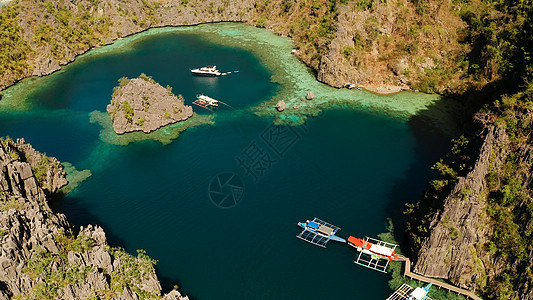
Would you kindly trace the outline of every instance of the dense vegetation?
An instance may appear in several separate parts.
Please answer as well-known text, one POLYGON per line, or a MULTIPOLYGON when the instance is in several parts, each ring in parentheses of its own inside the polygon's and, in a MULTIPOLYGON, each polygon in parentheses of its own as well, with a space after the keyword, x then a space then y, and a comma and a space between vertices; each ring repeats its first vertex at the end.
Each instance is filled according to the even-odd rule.
POLYGON ((533 84, 529 83, 525 89, 511 96, 504 95, 501 100, 495 102, 493 110, 498 116, 496 124, 505 128, 510 140, 510 152, 501 168, 492 168, 487 177, 488 189, 488 200, 487 213, 490 218, 493 231, 492 240, 487 246, 488 251, 495 256, 503 258, 508 262, 504 271, 495 278, 486 287, 487 294, 495 295, 496 299, 508 299, 515 297, 514 293, 528 285, 533 284, 533 267, 531 263, 533 246, 533 159, 531 149, 533 143, 530 136, 533 131, 533 84))
POLYGON ((448 93, 462 92, 473 86, 477 87, 500 77, 501 73, 511 67, 500 62, 514 53, 513 44, 507 44, 501 39, 518 34, 511 29, 526 19, 504 4, 477 0, 456 0, 452 3, 423 0, 272 0, 252 1, 244 0, 233 3, 226 0, 202 2, 194 0, 165 3, 153 0, 115 2, 111 0, 80 1, 73 5, 61 0, 49 0, 41 2, 26 0, 15 0, 11 4, 1 9, 0 28, 2 39, 0 54, 0 69, 9 70, 1 73, 1 87, 34 73, 50 72, 92 47, 105 44, 117 38, 152 27, 166 25, 165 19, 177 20, 177 25, 192 22, 207 22, 215 20, 238 19, 292 37, 301 59, 318 72, 325 69, 331 78, 322 78, 329 83, 337 85, 349 80, 372 81, 395 84, 406 84, 421 91, 448 93))
POLYGON ((287 34, 294 38, 295 45, 300 47, 301 53, 300 57, 309 65, 315 69, 318 69, 323 56, 329 49, 329 45, 337 30, 337 26, 338 6, 347 4, 348 0, 328 0, 324 1, 318 0, 275 1, 266 0, 255 2, 255 6, 257 17, 256 25, 262 27, 275 27, 275 30, 287 34))
POLYGON ((27 61, 28 55, 33 51, 25 40, 21 36, 22 29, 17 20, 21 6, 15 5, 10 5, 0 9, 0 74, 6 74, 2 76, 8 76, 11 78, 18 78, 28 71, 29 65, 27 61))
POLYGON ((158 4, 145 1, 135 4, 135 9, 129 10, 120 4, 116 7, 100 0, 79 1, 74 4, 61 0, 34 1, 28 0, 13 0, 9 5, 3 6, 0 10, 0 82, 0 89, 18 80, 31 75, 34 70, 38 73, 54 71, 58 65, 67 63, 77 55, 90 49, 107 43, 119 35, 118 31, 124 27, 130 30, 141 30, 156 21, 154 9, 158 4))

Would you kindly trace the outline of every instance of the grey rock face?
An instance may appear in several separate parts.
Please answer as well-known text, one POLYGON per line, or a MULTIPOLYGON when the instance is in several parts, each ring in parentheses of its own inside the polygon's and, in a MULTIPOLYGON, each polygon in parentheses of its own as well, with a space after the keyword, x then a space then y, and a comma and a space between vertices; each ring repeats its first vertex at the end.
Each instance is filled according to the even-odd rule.
POLYGON ((498 272, 497 268, 485 268, 483 262, 491 259, 485 248, 490 236, 490 228, 488 224, 488 218, 485 212, 487 202, 483 199, 487 183, 486 177, 491 167, 498 166, 502 164, 508 152, 507 145, 508 139, 504 129, 491 125, 486 128, 484 141, 474 167, 466 177, 460 177, 452 191, 445 199, 441 210, 434 216, 430 226, 430 236, 422 240, 421 247, 416 255, 417 259, 414 268, 414 272, 430 277, 448 279, 455 285, 469 289, 476 289, 476 280, 482 276, 493 275, 498 272), (493 274, 485 274, 489 271, 493 274))
MULTIPOLYGON (((37 178, 41 187, 47 194, 54 193, 67 184, 66 175, 60 162, 55 158, 47 156, 35 150, 31 145, 26 143, 24 139, 17 139, 16 143, 7 138, 5 143, 9 143, 9 147, 4 147, 4 154, 0 154, 2 161, 16 160, 18 159, 28 163, 14 162, 11 166, 6 164, 6 168, 10 168, 15 167, 20 174, 21 171, 21 179, 28 184, 32 184, 31 180, 25 181, 34 175, 32 172, 39 172, 39 178, 37 178)), ((15 190, 18 187, 14 186, 15 190)))
POLYGON ((0 299, 9 299, 14 296, 25 298, 39 298, 38 293, 47 293, 50 297, 58 299, 89 299, 95 297, 121 299, 139 299, 137 291, 144 291, 158 298, 183 300, 188 298, 183 296, 177 291, 173 291, 167 295, 161 295, 161 287, 152 264, 129 255, 122 251, 109 247, 102 227, 90 225, 79 229, 79 233, 75 233, 64 215, 52 212, 48 204, 47 194, 56 191, 67 183, 64 172, 57 159, 44 156, 22 140, 14 141, 4 138, 0 144, 0 281, 4 287, 0 291, 0 299), (46 278, 45 273, 50 276, 54 274, 65 279, 60 283, 46 278), (40 172, 42 179, 38 181, 34 172, 40 172), (135 271, 134 279, 128 277, 129 271, 135 271), (124 283, 124 290, 117 291, 116 287, 124 283))

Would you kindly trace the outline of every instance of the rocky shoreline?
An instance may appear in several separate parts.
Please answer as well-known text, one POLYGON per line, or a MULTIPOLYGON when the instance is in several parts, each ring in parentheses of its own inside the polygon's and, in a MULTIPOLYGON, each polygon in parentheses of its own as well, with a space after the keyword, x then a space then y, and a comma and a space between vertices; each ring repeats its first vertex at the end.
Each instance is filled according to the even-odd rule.
MULTIPOLYGON (((365 3, 359 2, 340 7, 336 15, 334 38, 326 45, 311 40, 308 44, 295 43, 296 55, 316 72, 318 80, 335 87, 341 87, 350 84, 380 93, 392 93, 423 80, 425 84, 419 89, 432 92, 465 91, 477 73, 480 85, 497 78, 498 63, 489 61, 485 65, 457 66, 456 59, 469 53, 469 44, 457 42, 459 32, 468 33, 468 25, 455 11, 453 2, 440 3, 430 2, 416 6, 410 1, 370 3, 368 8, 356 7, 365 3), (418 8, 426 12, 422 14, 414 13, 418 8), (319 49, 312 48, 319 43, 319 49)), ((12 66, 5 72, 0 69, 0 91, 23 78, 50 74, 90 49, 110 43, 120 38, 154 27, 191 25, 213 22, 235 21, 267 28, 279 34, 289 36, 300 35, 316 40, 321 30, 329 30, 327 21, 305 27, 291 26, 291 18, 302 16, 292 12, 299 10, 305 15, 313 15, 324 21, 325 6, 312 8, 310 3, 290 7, 279 1, 267 1, 263 4, 246 0, 229 2, 225 1, 199 2, 195 1, 121 2, 106 0, 95 3, 87 0, 64 3, 52 0, 51 7, 28 0, 15 0, 7 6, 20 5, 15 10, 20 40, 13 39, 15 46, 25 43, 30 50, 10 49, 6 51, 23 61, 20 65, 12 66), (81 24, 91 31, 82 35, 91 37, 84 40, 67 40, 72 36, 82 36, 81 32, 60 32, 52 29, 61 24, 81 24), (84 10, 92 17, 88 20, 78 19, 84 10), (71 13, 73 20, 65 19, 64 11, 71 13)), ((507 158, 506 135, 497 124, 484 127, 480 150, 471 169, 466 175, 457 177, 449 192, 441 192, 433 205, 434 213, 419 212, 428 217, 419 247, 412 250, 419 258, 415 261, 414 270, 425 275, 449 280, 456 285, 475 290, 482 290, 489 286, 509 284, 510 280, 504 276, 508 269, 519 275, 531 269, 518 260, 507 259, 491 246, 489 229, 497 226, 486 215, 491 191, 487 177, 494 171, 502 168, 503 161, 507 158)), ((31 176, 28 168, 12 162, 19 153, 14 146, 3 155, 6 160, 4 181, 13 183, 18 189, 9 192, 16 196, 28 187, 25 194, 38 193, 32 196, 42 201, 23 201, 2 199, 8 213, 13 211, 12 222, 23 217, 16 212, 23 208, 39 206, 47 193, 52 193, 61 176, 56 181, 41 169, 31 176)), ((2 249, 23 249, 1 263, 18 280, 17 284, 27 289, 25 293, 44 284, 23 272, 25 263, 15 259, 25 255, 25 245, 33 241, 28 237, 20 241, 16 240, 2 249)), ((39 243, 52 247, 50 253, 61 254, 54 230, 66 224, 64 216, 50 217, 51 226, 43 238, 40 232, 39 243)), ((533 299, 530 279, 513 277, 508 298, 533 299)), ((529 160, 533 153, 531 140, 523 146, 512 151, 522 160, 529 160)), ((98 243, 93 230, 84 230, 82 235, 67 232, 75 244, 83 242, 86 236, 98 243)), ((13 282, 5 296, 21 292, 13 282)), ((527 175, 521 188, 528 189, 531 185, 531 175, 527 175)), ((130 288, 113 292, 129 295, 135 292, 130 288)), ((530 216, 522 219, 519 223, 529 224, 530 216)), ((64 261, 55 262, 54 266, 65 266, 64 261)), ((524 203, 519 210, 528 211, 524 203)), ((38 216, 38 224, 45 222, 38 216)))
POLYGON ((200 11, 207 11, 210 7, 207 3, 199 2, 194 5, 181 6, 169 1, 158 2, 157 6, 149 2, 128 2, 120 5, 114 0, 101 1, 94 7, 92 2, 83 0, 77 3, 66 3, 64 6, 55 1, 51 2, 53 7, 70 11, 72 15, 82 14, 77 7, 83 7, 88 13, 97 17, 94 21, 99 24, 87 24, 91 26, 99 26, 103 29, 113 25, 113 30, 94 30, 94 40, 73 46, 59 33, 51 29, 47 34, 51 36, 46 38, 44 43, 35 42, 32 24, 37 23, 54 25, 61 16, 57 13, 50 14, 50 9, 43 4, 38 4, 30 0, 14 0, 9 6, 18 6, 14 10, 18 12, 17 20, 22 32, 22 39, 36 51, 30 51, 34 56, 26 67, 18 72, 7 72, 0 77, 0 91, 25 78, 33 76, 45 76, 59 70, 62 66, 74 61, 76 57, 94 48, 113 43, 117 40, 152 28, 172 26, 197 25, 206 23, 227 22, 244 22, 248 20, 242 12, 252 11, 253 1, 244 0, 231 2, 222 12, 197 13, 200 11), (61 47, 55 47, 48 42, 53 39, 65 45, 61 47), (133 12, 134 17, 125 11, 133 12), (32 18, 32 22, 25 21, 32 18), (53 53, 55 48, 58 53, 53 53))
MULTIPOLYGON (((51 74, 92 48, 103 46, 130 35, 158 27, 193 25, 220 22, 240 22, 266 28, 280 35, 293 37, 298 58, 317 72, 317 79, 333 87, 342 87, 350 83, 363 87, 368 85, 373 92, 386 93, 402 89, 424 77, 429 70, 436 67, 435 61, 439 61, 441 66, 454 57, 446 54, 458 52, 449 40, 455 38, 426 32, 413 36, 413 32, 406 32, 404 26, 397 25, 399 21, 416 24, 427 23, 426 27, 441 26, 452 32, 465 26, 456 16, 445 12, 444 7, 437 17, 419 21, 421 17, 416 15, 414 6, 409 2, 403 3, 405 9, 396 16, 390 12, 397 10, 395 3, 381 3, 369 11, 360 11, 356 3, 349 3, 328 8, 316 8, 305 2, 295 5, 274 1, 258 4, 250 0, 229 1, 217 0, 207 2, 197 1, 176 2, 171 0, 160 1, 124 2, 119 3, 115 0, 105 0, 97 3, 85 0, 74 3, 52 0, 48 6, 29 0, 15 0, 7 6, 11 8, 20 32, 18 44, 24 44, 23 50, 9 44, 15 54, 20 52, 21 65, 5 71, 0 78, 0 91, 25 78, 51 74), (327 48, 315 46, 317 42, 306 38, 320 23, 325 27, 324 21, 331 22, 330 27, 338 30, 320 38, 327 48), (405 37, 420 49, 418 53, 401 50, 391 52, 392 47, 405 37), (292 22, 294 28, 299 23, 297 16, 309 18, 307 28, 296 30, 290 28, 288 22, 292 22), (90 28, 82 39, 71 40, 81 26, 90 28), (391 89, 372 89, 372 83, 385 87, 396 87, 391 89), (442 49, 437 53, 429 49, 437 45, 442 49), (82 18, 82 11, 86 11, 92 18, 82 18), (53 29, 58 24, 65 24, 65 29, 53 29), (450 18, 454 21, 445 24, 444 18, 450 18)), ((434 88, 439 91, 461 84, 444 82, 434 88)), ((410 49, 405 45, 398 45, 398 49, 410 49)))
POLYGON ((49 206, 50 197, 67 183, 63 168, 57 159, 41 154, 22 139, 15 141, 9 138, 1 138, 0 143, 0 241, 1 245, 0 265, 3 270, 0 274, 0 299, 9 299, 16 297, 42 299, 85 299, 94 297, 98 298, 129 299, 161 298, 171 300, 185 300, 189 298, 174 290, 164 296, 153 266, 155 262, 146 256, 142 250, 135 258, 122 249, 110 247, 107 242, 105 233, 101 227, 90 225, 75 230, 63 214, 54 213, 49 206))

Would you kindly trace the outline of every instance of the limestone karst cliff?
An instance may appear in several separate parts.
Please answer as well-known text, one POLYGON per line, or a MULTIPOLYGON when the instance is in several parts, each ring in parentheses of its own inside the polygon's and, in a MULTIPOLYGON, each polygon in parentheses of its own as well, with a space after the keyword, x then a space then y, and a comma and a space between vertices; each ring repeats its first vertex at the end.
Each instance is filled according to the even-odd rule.
POLYGON ((15 297, 34 299, 86 299, 96 297, 110 299, 142 299, 147 298, 188 299, 175 290, 165 295, 161 295, 161 287, 153 267, 154 262, 141 251, 136 258, 121 249, 110 247, 107 243, 105 232, 98 226, 90 225, 84 228, 74 229, 63 214, 54 213, 48 204, 49 196, 67 183, 63 169, 58 160, 39 153, 22 139, 15 141, 7 138, 0 140, 0 241, 1 245, 0 262, 0 299, 15 297))
POLYGON ((447 279, 459 287, 472 288, 474 283, 487 279, 486 271, 494 274, 494 270, 486 269, 482 259, 489 258, 485 245, 490 241, 490 231, 489 220, 485 210, 488 204, 485 198, 487 182, 486 178, 491 168, 495 168, 501 165, 508 152, 508 140, 505 130, 491 125, 483 131, 483 143, 477 160, 472 170, 464 177, 460 176, 450 192, 443 201, 442 208, 431 219, 429 223, 429 236, 422 240, 420 247, 415 255, 416 261, 413 271, 430 277, 447 279))
MULTIPOLYGON (((435 164, 434 168, 440 171, 440 177, 432 181, 423 200, 407 208, 408 219, 407 231, 411 241, 415 270, 425 275, 445 279, 455 284, 475 291, 486 299, 533 299, 533 184, 533 72, 533 59, 530 54, 533 50, 533 6, 516 3, 501 3, 480 20, 474 11, 464 15, 464 19, 471 24, 476 23, 476 27, 469 28, 470 34, 476 32, 479 53, 486 58, 498 52, 501 59, 498 63, 492 61, 491 68, 503 76, 478 92, 462 98, 474 115, 465 112, 464 135, 456 139, 448 157, 435 164), (509 17, 506 24, 496 15, 509 17), (501 35, 511 29, 515 33, 501 35)), ((488 68, 484 76, 492 76, 488 68)))
MULTIPOLYGON (((266 28, 279 34, 292 37, 296 50, 295 54, 305 63, 316 71, 318 80, 337 87, 352 83, 370 88, 384 85, 408 87, 430 91, 460 90, 472 80, 472 71, 464 57, 472 50, 469 42, 462 42, 460 34, 468 32, 468 24, 456 11, 457 7, 450 2, 429 1, 424 4, 414 1, 403 0, 383 1, 337 1, 333 0, 261 1, 240 0, 236 1, 217 0, 203 1, 194 0, 186 1, 163 0, 131 1, 99 0, 64 1, 51 0, 40 2, 28 0, 13 0, 10 4, 0 9, 2 27, 0 43, 6 51, 0 53, 0 90, 23 78, 49 74, 91 48, 108 44, 119 38, 154 27, 189 25, 212 22, 235 21, 266 28)), ((483 70, 484 66, 477 64, 475 70, 483 70)), ((470 5, 463 4, 466 10, 470 10, 470 5)))
POLYGON ((470 150, 465 151, 458 149, 468 141, 463 139, 455 144, 453 151, 459 156, 464 156, 463 161, 473 160, 465 163, 455 156, 455 164, 447 165, 442 162, 435 165, 441 172, 441 178, 433 181, 424 200, 409 208, 410 221, 407 227, 413 246, 414 271, 425 276, 447 280, 455 285, 475 291, 488 299, 533 299, 531 264, 533 260, 531 256, 533 227, 532 209, 533 189, 533 140, 530 133, 533 116, 530 109, 524 109, 528 102, 505 108, 506 115, 500 116, 491 115, 482 117, 478 115, 476 119, 486 121, 478 136, 470 138, 470 150), (511 117, 507 114, 512 111, 517 114, 511 117))

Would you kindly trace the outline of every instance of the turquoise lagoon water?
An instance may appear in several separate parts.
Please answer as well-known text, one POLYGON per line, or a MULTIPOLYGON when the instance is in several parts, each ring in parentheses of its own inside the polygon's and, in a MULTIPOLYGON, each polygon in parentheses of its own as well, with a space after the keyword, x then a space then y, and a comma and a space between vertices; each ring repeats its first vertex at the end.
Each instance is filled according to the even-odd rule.
MULTIPOLYGON (((385 299, 390 293, 387 282, 391 277, 353 264, 356 252, 348 246, 332 242, 324 250, 295 238, 299 231, 296 223, 316 216, 341 227, 340 236, 373 236, 386 231, 387 218, 400 221, 404 204, 418 199, 432 175, 430 167, 447 149, 448 139, 426 123, 419 123, 416 117, 402 118, 361 109, 330 109, 296 127, 272 127, 272 119, 255 116, 252 108, 283 91, 285 82, 272 79, 275 71, 262 59, 243 48, 215 42, 217 36, 197 35, 191 26, 188 30, 146 34, 120 49, 83 57, 60 72, 43 79, 19 83, 25 94, 24 109, 6 110, 0 116, 1 136, 23 137, 41 151, 73 164, 79 169, 90 169, 93 175, 70 194, 54 203, 54 208, 64 213, 75 225, 98 224, 105 228, 112 246, 121 246, 131 253, 143 248, 158 262, 157 271, 166 291, 176 284, 193 299, 385 299), (138 76, 142 71, 164 85, 170 85, 190 103, 198 93, 205 93, 229 103, 237 109, 216 111, 215 124, 190 128, 167 145, 151 140, 121 146, 101 141, 101 125, 90 120, 93 111, 104 111, 118 78, 138 76), (218 205, 209 182, 219 173, 232 173, 241 180, 244 193, 236 206, 218 205), (191 77, 188 69, 215 62, 223 70, 240 72, 219 78, 191 77), (261 152, 262 163, 250 173, 238 162, 261 152), (274 141, 275 132, 283 138, 274 141)), ((210 24, 212 34, 220 26, 221 30, 248 30, 245 25, 210 24)), ((229 192, 227 187, 220 191, 223 195, 229 192)))

